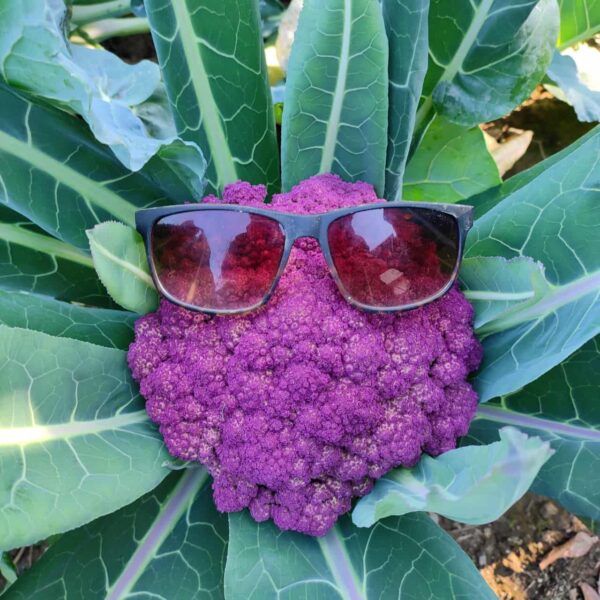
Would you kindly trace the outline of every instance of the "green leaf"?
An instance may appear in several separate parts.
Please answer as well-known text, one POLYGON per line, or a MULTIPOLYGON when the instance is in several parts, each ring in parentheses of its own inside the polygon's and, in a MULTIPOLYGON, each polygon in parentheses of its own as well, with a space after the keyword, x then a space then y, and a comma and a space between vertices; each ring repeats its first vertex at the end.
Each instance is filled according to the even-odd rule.
POLYGON ((576 43, 584 41, 590 38, 600 30, 600 0, 558 0, 560 7, 560 31, 558 43, 558 48, 563 49, 576 43))
POLYGON ((128 504, 157 485, 169 472, 161 465, 168 456, 158 433, 147 417, 142 400, 129 374, 125 352, 71 339, 53 337, 39 332, 2 326, 0 330, 0 486, 0 541, 4 549, 28 545, 54 534, 72 529, 128 504))
POLYGON ((476 331, 491 323, 490 327, 494 329, 493 323, 495 319, 502 319, 510 310, 519 305, 534 298, 536 293, 534 281, 543 281, 544 277, 543 265, 527 257, 519 257, 508 260, 502 257, 476 257, 463 259, 460 272, 461 290, 473 306, 475 311, 474 326, 476 331))
POLYGON ((203 469, 190 469, 183 473, 172 474, 158 487, 129 506, 61 537, 27 573, 23 575, 11 590, 10 599, 26 599, 42 597, 46 600, 80 600, 84 588, 86 600, 119 600, 132 597, 182 599, 222 599, 227 533, 227 518, 217 512, 212 501, 208 475, 203 469))
POLYGON ((83 307, 59 301, 52 298, 26 293, 0 291, 0 324, 42 332, 55 336, 80 340, 107 347, 126 350, 133 339, 133 325, 138 316, 124 311, 83 307))
POLYGON ((130 108, 150 98, 160 81, 159 67, 150 61, 142 61, 134 65, 129 65, 110 52, 70 44, 66 41, 64 28, 67 17, 67 8, 62 0, 31 0, 27 3, 9 3, 3 12, 0 24, 0 73, 10 84, 69 108, 81 115, 87 122, 98 140, 109 146, 124 165, 134 171, 141 169, 152 157, 162 162, 164 152, 168 157, 170 169, 176 167, 190 194, 195 198, 205 170, 204 159, 198 147, 175 138, 155 139, 149 135, 142 122, 130 108), (180 160, 174 161, 175 153, 180 160))
POLYGON ((286 191, 301 181, 318 173, 334 172, 347 181, 366 181, 374 185, 379 194, 383 193, 385 174, 388 112, 388 51, 384 24, 379 4, 370 0, 307 0, 301 13, 288 67, 285 105, 282 128, 282 171, 283 187, 286 191))
POLYGON ((600 331, 600 208, 597 191, 600 187, 600 172, 598 168, 600 151, 600 129, 596 128, 596 134, 501 202, 476 221, 467 241, 466 257, 499 255, 508 258, 527 256, 544 264, 547 281, 536 279, 536 293, 532 299, 519 305, 495 321, 493 330, 486 325, 484 361, 474 381, 482 401, 517 390, 554 367, 600 331))
POLYGON ((533 485, 534 492, 554 498, 570 511, 596 520, 600 519, 600 404, 597 399, 600 386, 600 337, 591 340, 561 364, 519 391, 479 407, 476 419, 472 424, 466 443, 487 443, 497 435, 497 430, 507 425, 513 425, 530 435, 535 435, 549 441, 555 453, 542 468, 533 485))
POLYGON ((52 296, 62 300, 71 300, 99 306, 114 306, 100 282, 94 269, 91 256, 79 249, 47 235, 34 225, 16 213, 0 205, 0 289, 31 292, 52 296))
POLYGON ((372 492, 359 501, 352 514, 353 523, 361 527, 369 527, 379 520, 392 515, 398 516, 418 511, 434 512, 456 521, 469 524, 482 524, 491 522, 497 519, 526 493, 539 470, 552 454, 549 444, 535 437, 531 439, 511 426, 499 431, 500 440, 485 446, 471 446, 455 449, 436 457, 424 456, 413 469, 395 469, 377 481, 372 492))
POLYGON ((393 201, 402 199, 402 182, 415 120, 417 107, 427 67, 428 47, 428 32, 427 21, 429 6, 429 0, 417 0, 406 4, 404 0, 383 0, 382 7, 385 26, 389 44, 389 126, 385 183, 385 197, 389 200, 393 201))
POLYGON ((279 163, 273 111, 267 80, 267 71, 260 30, 260 18, 255 0, 207 0, 200 5, 192 0, 146 0, 145 5, 151 25, 153 37, 180 136, 199 145, 208 161, 207 177, 209 191, 220 193, 224 185, 241 179, 256 184, 265 183, 273 193, 279 186, 279 163))
POLYGON ((567 160, 577 150, 600 132, 600 128, 595 128, 590 131, 565 148, 561 151, 538 163, 532 167, 513 176, 508 179, 501 185, 469 198, 464 202, 459 202, 466 204, 473 205, 475 209, 475 218, 478 219, 503 200, 537 178, 542 175, 554 165, 560 161, 567 160))
POLYGON ((151 160, 144 172, 133 173, 124 168, 107 148, 97 143, 82 121, 66 113, 33 103, 0 83, 0 179, 0 204, 6 204, 55 236, 87 251, 88 245, 85 230, 102 221, 114 218, 133 226, 135 211, 140 208, 171 203, 153 179, 159 177, 168 181, 172 200, 185 199, 185 189, 174 180, 175 175, 166 162, 158 164, 151 160), (170 180, 168 170, 173 174, 170 180))
POLYGON ((426 598, 495 600, 495 597, 468 557, 452 539, 425 514, 415 514, 378 523, 370 530, 355 528, 347 516, 341 518, 338 523, 325 537, 317 538, 279 530, 270 522, 258 524, 245 511, 229 516, 230 537, 225 577, 225 592, 227 600, 301 600, 319 598, 330 600, 405 599, 420 600, 426 598))
POLYGON ((2 576, 6 582, 5 588, 0 589, 0 595, 2 595, 10 585, 11 586, 17 579, 17 575, 14 563, 8 554, 0 551, 0 576, 2 576))
POLYGON ((87 231, 95 267, 102 282, 115 302, 127 309, 142 314, 155 310, 158 305, 158 294, 155 288, 150 274, 143 240, 139 233, 132 228, 117 222, 105 222, 87 231))
POLYGON ((286 7, 278 0, 259 0, 259 7, 262 24, 262 34, 264 38, 271 36, 277 29, 283 13, 286 7))
POLYGON ((402 196, 406 200, 421 200, 450 203, 464 199, 498 185, 501 181, 496 164, 487 150, 482 131, 477 127, 467 129, 437 115, 429 124, 406 168, 402 196))
POLYGON ((430 61, 423 89, 422 103, 417 114, 416 130, 420 131, 429 120, 433 109, 453 121, 468 127, 503 116, 526 98, 542 78, 551 60, 558 33, 559 13, 556 0, 440 0, 431 4, 429 15, 430 61))
POLYGON ((556 51, 548 70, 547 75, 558 87, 547 85, 554 96, 560 97, 573 106, 579 121, 595 122, 600 120, 600 92, 592 90, 579 78, 577 65, 572 57, 563 55, 556 51))

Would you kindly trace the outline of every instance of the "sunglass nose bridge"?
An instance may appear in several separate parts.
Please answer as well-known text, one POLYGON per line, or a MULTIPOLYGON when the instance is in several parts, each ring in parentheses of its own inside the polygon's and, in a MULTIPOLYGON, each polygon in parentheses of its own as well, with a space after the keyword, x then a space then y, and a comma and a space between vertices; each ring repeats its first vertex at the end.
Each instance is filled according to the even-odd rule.
POLYGON ((304 237, 309 237, 317 239, 319 238, 321 225, 322 215, 294 215, 289 228, 289 233, 294 240, 304 237))

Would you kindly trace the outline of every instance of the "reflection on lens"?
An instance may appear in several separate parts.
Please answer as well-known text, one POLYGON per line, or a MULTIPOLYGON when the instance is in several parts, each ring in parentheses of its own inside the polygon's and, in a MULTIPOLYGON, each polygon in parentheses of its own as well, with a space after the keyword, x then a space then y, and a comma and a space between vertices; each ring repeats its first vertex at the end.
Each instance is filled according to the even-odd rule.
POLYGON ((262 215, 224 210, 205 210, 180 213, 162 218, 153 227, 151 239, 152 258, 157 277, 165 291, 174 298, 184 303, 209 310, 243 310, 259 304, 271 288, 282 258, 285 242, 283 230, 277 221, 262 215))
POLYGON ((360 211, 337 219, 328 227, 328 240, 333 262, 343 287, 355 301, 373 308, 397 308, 426 300, 441 291, 452 278, 459 254, 459 239, 458 224, 454 216, 431 209, 394 207, 360 211))

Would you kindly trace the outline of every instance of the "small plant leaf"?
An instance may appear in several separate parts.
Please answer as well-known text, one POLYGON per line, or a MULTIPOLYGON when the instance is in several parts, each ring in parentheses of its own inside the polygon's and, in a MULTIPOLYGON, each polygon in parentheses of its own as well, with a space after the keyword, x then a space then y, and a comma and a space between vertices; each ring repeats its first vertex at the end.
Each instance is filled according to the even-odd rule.
POLYGON ((115 302, 127 309, 142 314, 155 310, 158 305, 158 294, 152 280, 149 270, 143 241, 140 235, 132 228, 117 222, 106 222, 96 226, 87 232, 95 268, 102 282, 115 302))
POLYGON ((420 200, 450 203, 464 199, 498 185, 501 181, 496 164, 486 147, 482 131, 477 127, 467 129, 437 115, 428 126, 406 168, 402 196, 406 200, 420 200))
MULTIPOLYGON (((97 590, 97 597, 109 600, 120 600, 127 597, 180 598, 222 598, 227 534, 227 518, 216 511, 211 497, 210 480, 204 469, 198 468, 170 475, 153 491, 118 511, 62 536, 11 590, 12 599, 23 599, 39 597, 72 599, 81 598, 82 577, 85 573, 85 590, 97 590)), ((94 597, 90 591, 85 597, 94 597)))
POLYGON ((527 491, 541 467, 552 454, 549 443, 535 437, 529 438, 511 426, 500 430, 500 440, 485 446, 469 446, 449 451, 437 457, 424 456, 414 468, 393 470, 377 481, 372 492, 359 501, 352 514, 353 522, 360 527, 369 527, 379 520, 392 515, 398 516, 417 511, 433 512, 463 523, 474 524, 488 523, 498 518, 527 491))
POLYGON ((501 256, 508 258, 528 256, 544 265, 546 279, 535 278, 536 293, 532 299, 518 306, 485 327, 484 361, 474 380, 481 402, 517 390, 557 365, 600 331, 600 207, 597 190, 600 186, 598 159, 600 152, 600 128, 595 128, 595 135, 588 137, 585 142, 497 204, 476 221, 467 241, 466 257, 501 256))
POLYGON ((146 0, 145 4, 155 45, 179 134, 184 139, 198 144, 209 162, 206 175, 209 192, 221 193, 224 185, 239 180, 267 184, 271 192, 279 191, 279 163, 273 111, 267 80, 267 70, 262 44, 259 14, 255 0, 207 0, 199 4, 190 0, 146 0))
POLYGON ((511 425, 530 435, 534 435, 550 442, 555 453, 542 468, 531 489, 537 493, 554 498, 570 511, 600 521, 600 406, 597 392, 600 387, 600 338, 596 337, 573 354, 564 362, 522 389, 480 406, 464 443, 478 443, 487 444, 496 439, 500 428, 511 425))
POLYGON ((494 257, 477 257, 467 258, 462 261, 460 274, 461 288, 464 294, 474 307, 475 311, 474 326, 477 332, 490 323, 490 329, 499 327, 493 324, 495 320, 501 320, 506 314, 517 306, 523 307, 536 296, 535 280, 544 281, 544 266, 528 257, 517 257, 509 260, 502 257, 494 257))
POLYGON ((429 15, 429 66, 423 88, 422 102, 417 113, 416 130, 420 132, 429 121, 434 110, 456 123, 469 127, 503 116, 524 100, 541 80, 551 60, 558 33, 559 13, 556 0, 482 0, 476 3, 469 0, 442 0, 431 3, 429 15))
POLYGON ((415 121, 417 107, 427 67, 428 57, 428 20, 429 0, 417 0, 407 4, 404 0, 383 0, 382 7, 389 47, 389 125, 385 185, 385 198, 391 201, 402 200, 402 182, 415 121))
POLYGON ((388 114, 388 50, 384 24, 379 4, 370 0, 306 0, 300 16, 288 68, 282 130, 282 175, 284 191, 314 174, 333 172, 348 181, 365 181, 374 185, 379 194, 383 194, 385 174, 388 114))
POLYGON ((125 311, 84 307, 64 302, 45 296, 26 293, 0 291, 0 324, 43 332, 55 336, 80 340, 111 348, 126 350, 133 339, 133 323, 139 316, 125 311))
POLYGON ((496 598, 469 558, 452 538, 423 513, 388 519, 375 525, 370 530, 355 528, 348 516, 343 516, 327 535, 317 538, 291 532, 283 532, 270 522, 257 524, 246 511, 229 515, 230 537, 225 575, 225 595, 228 600, 261 600, 280 597, 296 600, 309 598, 365 600, 369 598, 476 598, 482 600, 492 600, 496 598))
POLYGON ((589 88, 579 77, 577 65, 573 58, 555 51, 552 62, 548 69, 547 75, 558 87, 547 85, 551 92, 556 96, 566 101, 573 106, 579 120, 586 122, 595 122, 600 121, 600 91, 595 91, 589 88))
POLYGON ((8 553, 0 551, 0 576, 2 576, 6 582, 5 587, 0 591, 0 595, 5 592, 7 588, 13 584, 17 579, 17 575, 14 563, 8 554, 8 553))
POLYGON ((93 267, 93 261, 88 253, 47 235, 37 227, 20 215, 0 205, 0 289, 29 292, 50 296, 67 301, 76 301, 97 306, 115 306, 102 285, 93 267))
POLYGON ((29 545, 56 533, 67 531, 126 505, 156 486, 170 472, 161 466, 168 456, 158 432, 146 415, 143 402, 129 374, 125 352, 72 339, 52 337, 43 333, 0 325, 0 492, 0 540, 4 550, 29 545))

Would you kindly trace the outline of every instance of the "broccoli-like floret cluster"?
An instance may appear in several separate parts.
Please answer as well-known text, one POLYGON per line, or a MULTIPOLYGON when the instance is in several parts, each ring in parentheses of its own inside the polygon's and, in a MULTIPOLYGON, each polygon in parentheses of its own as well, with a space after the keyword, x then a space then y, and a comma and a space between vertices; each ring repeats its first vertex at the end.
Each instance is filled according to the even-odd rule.
MULTIPOLYGON (((311 239, 298 240, 276 291, 267 305, 247 315, 211 317, 191 312, 163 300, 158 311, 143 317, 136 322, 136 338, 129 351, 129 362, 135 378, 140 382, 148 413, 159 426, 168 449, 175 458, 203 463, 214 478, 214 497, 218 510, 232 512, 248 507, 257 522, 272 518, 278 527, 314 535, 325 535, 340 515, 350 510, 352 498, 368 494, 374 481, 394 467, 415 465, 423 452, 436 455, 455 447, 457 437, 466 433, 478 400, 466 377, 480 362, 482 350, 472 331, 472 307, 456 287, 436 302, 406 313, 373 314, 360 311, 345 302, 330 275, 317 243, 311 239)), ((362 183, 349 184, 332 175, 322 175, 306 180, 287 193, 274 196, 271 208, 288 212, 311 213, 379 201, 370 185, 362 183)), ((238 183, 226 187, 222 201, 210 196, 206 201, 262 206, 267 191, 261 186, 238 183)))

